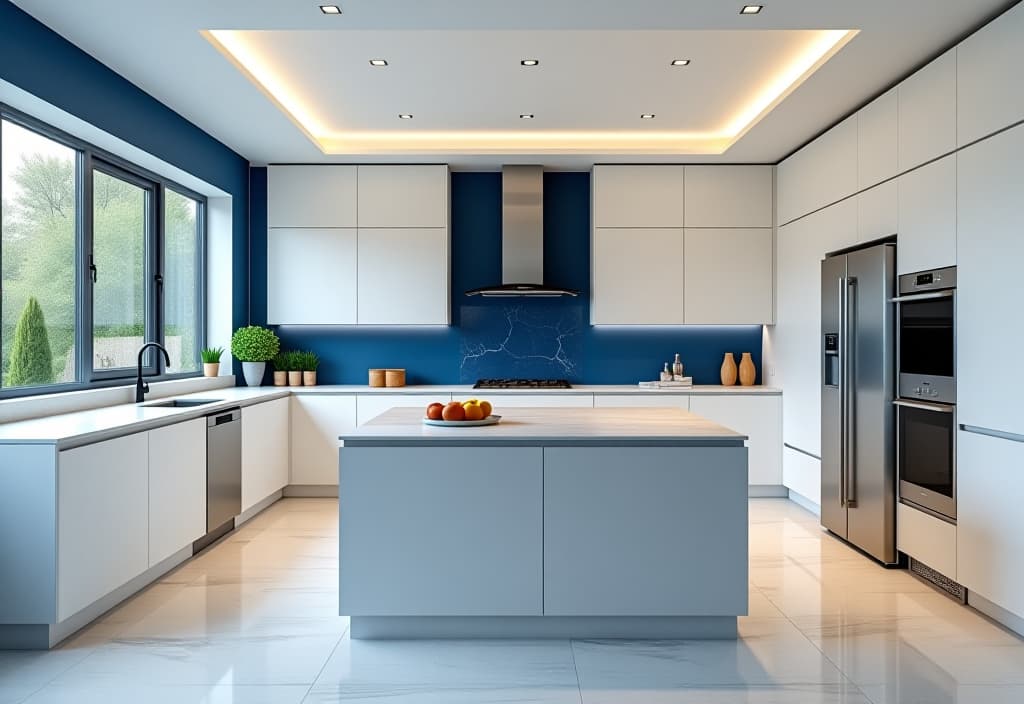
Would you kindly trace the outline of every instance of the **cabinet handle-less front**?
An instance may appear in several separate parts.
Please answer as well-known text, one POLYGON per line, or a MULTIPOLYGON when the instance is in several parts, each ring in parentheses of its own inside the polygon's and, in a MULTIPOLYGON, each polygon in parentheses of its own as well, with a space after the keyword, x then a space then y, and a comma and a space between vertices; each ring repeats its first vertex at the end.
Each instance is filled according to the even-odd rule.
POLYGON ((856 361, 855 351, 856 345, 856 294, 857 281, 856 277, 849 277, 846 298, 846 313, 847 357, 846 368, 848 377, 846 381, 846 425, 845 429, 846 441, 845 445, 846 453, 845 461, 846 479, 846 507, 855 508, 857 503, 856 488, 856 361))
POLYGON ((846 398, 847 330, 846 326, 847 306, 847 285, 844 277, 840 277, 838 280, 839 290, 839 375, 840 431, 840 494, 841 506, 846 507, 847 503, 847 483, 846 458, 847 452, 846 445, 847 441, 846 430, 847 426, 846 413, 846 398))

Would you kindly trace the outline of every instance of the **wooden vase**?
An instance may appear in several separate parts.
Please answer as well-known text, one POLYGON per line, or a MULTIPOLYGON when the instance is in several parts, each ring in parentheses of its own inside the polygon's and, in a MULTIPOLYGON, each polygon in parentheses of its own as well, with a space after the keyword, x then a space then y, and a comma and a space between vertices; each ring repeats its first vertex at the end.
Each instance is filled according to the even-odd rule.
POLYGON ((204 363, 203 367, 204 377, 217 377, 219 374, 220 362, 216 362, 212 363, 204 363))
POLYGON ((317 383, 317 371, 303 371, 303 386, 315 386, 317 383))
POLYGON ((725 353, 720 374, 722 386, 731 386, 735 384, 737 379, 737 365, 733 353, 725 353))
POLYGON ((287 371, 275 370, 273 373, 273 384, 280 387, 287 386, 288 382, 287 375, 287 371))
POLYGON ((288 371, 288 384, 291 386, 302 386, 302 371, 288 371))
POLYGON ((751 353, 742 353, 742 358, 739 367, 739 378, 742 386, 750 386, 754 385, 756 377, 756 368, 751 357, 751 353))

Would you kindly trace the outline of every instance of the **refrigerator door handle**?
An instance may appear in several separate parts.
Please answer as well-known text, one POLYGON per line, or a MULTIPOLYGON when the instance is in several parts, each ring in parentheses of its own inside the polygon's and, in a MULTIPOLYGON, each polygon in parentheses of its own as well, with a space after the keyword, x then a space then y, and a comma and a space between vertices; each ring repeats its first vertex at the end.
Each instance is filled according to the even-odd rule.
POLYGON ((844 451, 845 498, 847 508, 855 508, 857 504, 856 487, 856 362, 855 354, 856 342, 856 323, 857 277, 848 277, 847 282, 845 319, 847 343, 846 375, 845 419, 844 432, 845 436, 844 451))
POLYGON ((839 453, 840 473, 840 502, 843 507, 847 507, 847 480, 846 461, 847 427, 846 413, 847 373, 846 369, 848 348, 847 311, 847 280, 841 276, 838 280, 839 292, 839 373, 838 386, 840 421, 839 453))

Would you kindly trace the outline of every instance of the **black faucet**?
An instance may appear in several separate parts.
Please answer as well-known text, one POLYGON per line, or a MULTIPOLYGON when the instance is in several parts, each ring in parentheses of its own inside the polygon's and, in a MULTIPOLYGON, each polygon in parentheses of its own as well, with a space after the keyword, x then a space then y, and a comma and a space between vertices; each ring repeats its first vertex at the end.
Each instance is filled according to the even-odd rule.
POLYGON ((138 353, 135 403, 141 403, 144 399, 144 395, 149 392, 149 385, 143 381, 142 372, 142 362, 144 353, 147 348, 153 347, 160 350, 163 354, 167 366, 171 365, 169 354, 165 348, 160 344, 155 342, 147 342, 141 346, 138 353))

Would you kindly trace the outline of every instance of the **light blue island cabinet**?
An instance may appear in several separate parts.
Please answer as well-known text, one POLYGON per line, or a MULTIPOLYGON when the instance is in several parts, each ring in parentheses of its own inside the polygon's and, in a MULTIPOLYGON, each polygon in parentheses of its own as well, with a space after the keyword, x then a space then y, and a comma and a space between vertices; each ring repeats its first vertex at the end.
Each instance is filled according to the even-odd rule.
POLYGON ((444 429, 421 424, 422 408, 395 408, 343 436, 340 466, 340 613, 351 617, 354 638, 480 637, 729 638, 736 636, 736 617, 747 613, 747 452, 744 436, 682 410, 639 408, 563 409, 511 408, 498 426, 444 429))

